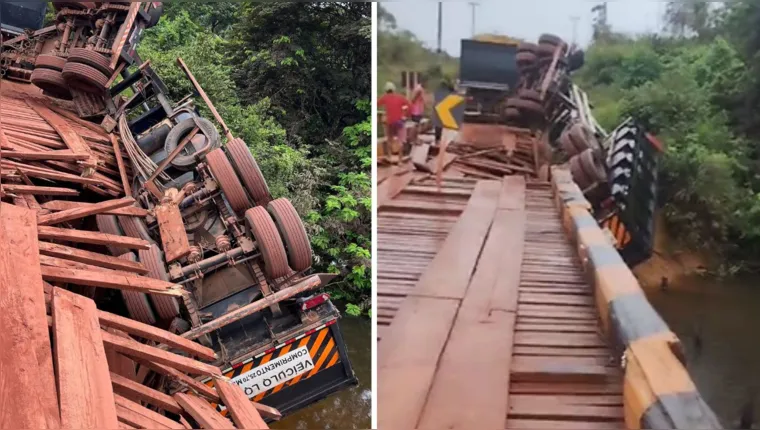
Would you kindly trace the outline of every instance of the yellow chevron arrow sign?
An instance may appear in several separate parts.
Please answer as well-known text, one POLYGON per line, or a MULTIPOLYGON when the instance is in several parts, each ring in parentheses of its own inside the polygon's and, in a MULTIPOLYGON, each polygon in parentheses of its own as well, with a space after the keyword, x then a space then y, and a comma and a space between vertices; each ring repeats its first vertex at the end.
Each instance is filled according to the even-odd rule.
POLYGON ((462 96, 455 94, 449 94, 434 107, 443 128, 458 130, 459 128, 459 124, 452 113, 452 109, 456 108, 460 104, 464 102, 464 98, 462 96))

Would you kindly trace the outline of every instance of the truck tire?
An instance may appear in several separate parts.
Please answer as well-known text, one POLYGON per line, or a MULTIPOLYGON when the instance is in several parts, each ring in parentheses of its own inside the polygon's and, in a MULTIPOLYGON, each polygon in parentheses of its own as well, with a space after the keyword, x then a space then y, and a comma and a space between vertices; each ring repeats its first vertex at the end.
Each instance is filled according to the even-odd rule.
POLYGON ((579 160, 581 167, 586 175, 586 177, 593 181, 593 183, 600 182, 606 182, 607 178, 606 171, 602 163, 600 162, 593 149, 587 149, 579 155, 579 160))
POLYGON ((60 72, 63 68, 66 63, 66 59, 64 58, 53 55, 38 55, 35 61, 35 68, 41 68, 53 70, 60 72))
POLYGON ((532 100, 526 100, 518 98, 510 98, 507 102, 507 107, 514 107, 520 110, 522 114, 528 113, 527 114, 543 116, 544 112, 543 106, 539 103, 532 100))
POLYGON ((539 38, 538 40, 539 44, 545 44, 549 45, 558 46, 565 43, 561 37, 551 34, 542 34, 539 38))
POLYGON ((527 42, 523 42, 518 45, 518 53, 528 52, 531 53, 536 54, 538 50, 538 45, 533 43, 527 42))
POLYGON ((288 265, 288 260, 285 248, 276 226, 266 209, 260 206, 256 206, 247 210, 245 216, 258 247, 264 261, 264 271, 270 279, 276 279, 284 276, 288 274, 290 269, 288 265))
POLYGON ((312 251, 307 233, 301 220, 297 212, 289 200, 283 198, 279 198, 269 203, 267 209, 272 218, 275 222, 286 249, 289 264, 291 269, 297 272, 301 272, 312 266, 312 251))
POLYGON ((591 130, 581 122, 576 122, 569 130, 569 135, 571 140, 578 149, 579 154, 589 148, 595 149, 599 147, 598 141, 591 130))
POLYGON ((217 181, 232 209, 237 213, 242 213, 252 206, 232 166, 221 148, 218 148, 206 154, 206 161, 214 177, 217 181))
POLYGON ((266 181, 263 176, 254 157, 245 143, 242 139, 236 138, 227 144, 227 151, 231 161, 250 196, 257 205, 265 205, 272 200, 266 181))
POLYGON ((155 244, 155 242, 151 236, 150 237, 149 231, 143 219, 131 216, 118 216, 118 221, 123 231, 127 236, 145 240, 155 244))
POLYGON ((517 120, 521 119, 521 114, 519 110, 517 108, 513 107, 509 107, 505 109, 505 117, 508 119, 513 120, 517 120))
POLYGON ((589 187, 592 183, 590 179, 587 176, 580 163, 580 155, 574 155, 570 160, 570 170, 573 180, 578 186, 582 191, 589 187))
POLYGON ((147 23, 145 28, 150 28, 158 24, 159 21, 163 12, 163 4, 158 2, 158 6, 154 6, 148 11, 149 19, 147 23))
MULTIPOLYGON (((163 253, 156 244, 152 244, 148 250, 139 250, 139 261, 149 270, 145 276, 165 281, 169 281, 169 276, 165 264, 163 253)), ((152 294, 150 298, 157 315, 162 320, 170 320, 179 315, 180 310, 177 298, 152 294)))
POLYGON ((564 131, 560 136, 559 141, 560 146, 564 151, 567 155, 571 157, 579 153, 578 149, 570 138, 568 131, 564 131))
MULTIPOLYGON (((195 126, 195 122, 193 118, 189 118, 180 122, 174 126, 166 137, 164 148, 168 155, 177 147, 184 137, 192 131, 195 126)), ((183 150, 171 163, 175 168, 184 171, 192 170, 196 164, 195 157, 195 149, 192 145, 192 143, 188 143, 183 150)), ((220 139, 219 134, 212 122, 204 118, 197 118, 200 127, 200 131, 210 142, 210 150, 220 147, 220 139)))
POLYGON ((538 103, 542 103, 541 93, 537 91, 530 89, 522 89, 518 91, 518 98, 525 100, 530 100, 534 101, 538 103))
POLYGON ((36 68, 31 75, 31 83, 43 90, 49 96, 65 100, 71 100, 72 96, 65 80, 61 72, 55 70, 44 68, 36 68))
MULTIPOLYGON (((100 232, 118 236, 123 236, 123 233, 117 221, 116 215, 101 215, 96 215, 96 224, 100 232)), ((109 252, 114 256, 119 256, 130 252, 129 248, 124 248, 112 245, 108 245, 109 252)))
POLYGON ((70 88, 94 94, 100 94, 104 93, 109 79, 109 76, 95 68, 85 64, 68 61, 62 71, 63 77, 70 88))
POLYGON ((519 66, 526 66, 534 64, 536 62, 537 58, 536 54, 532 52, 519 52, 516 57, 516 61, 519 66))
POLYGON ((110 60, 103 55, 97 52, 83 48, 71 48, 69 52, 68 62, 85 64, 96 69, 106 75, 110 76, 114 72, 110 65, 110 60))
MULTIPOLYGON (((150 305, 147 295, 144 293, 133 291, 121 290, 121 293, 130 318, 143 323, 151 325, 155 324, 157 320, 155 314, 150 305)), ((130 261, 137 262, 137 258, 133 252, 128 252, 121 255, 118 258, 130 261)))
MULTIPOLYGON (((554 54, 557 49, 557 46, 548 44, 540 44, 537 51, 537 55, 539 59, 545 57, 553 57, 554 54)), ((561 52, 560 55, 562 55, 561 52)))

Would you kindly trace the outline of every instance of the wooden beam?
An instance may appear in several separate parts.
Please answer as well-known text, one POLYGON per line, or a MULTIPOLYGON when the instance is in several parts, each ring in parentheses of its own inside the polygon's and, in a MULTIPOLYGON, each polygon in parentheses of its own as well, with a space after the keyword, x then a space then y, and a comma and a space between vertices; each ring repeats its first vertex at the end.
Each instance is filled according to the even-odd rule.
MULTIPOLYGON (((93 206, 93 203, 78 202, 59 200, 55 200, 41 204, 42 208, 54 211, 60 211, 77 208, 93 206)), ((148 211, 142 208, 133 206, 128 206, 117 209, 108 210, 100 213, 106 215, 130 216, 145 217, 150 213, 148 211)))
POLYGON ((224 417, 205 400, 192 394, 176 393, 174 396, 177 401, 190 416, 201 425, 202 428, 209 429, 228 429, 233 428, 232 423, 224 417))
POLYGON ((4 244, 0 249, 0 286, 0 328, 0 396, 3 412, 0 416, 0 428, 60 428, 58 402, 43 291, 36 240, 35 213, 30 210, 0 202, 0 243, 4 244))
POLYGON ((182 409, 178 403, 171 396, 143 385, 139 383, 115 373, 111 372, 110 376, 113 387, 115 393, 136 402, 143 401, 171 413, 182 414, 182 409))
POLYGON ((80 161, 88 158, 87 154, 78 154, 68 150, 35 151, 12 151, 0 150, 0 157, 21 160, 37 160, 80 161))
POLYGON ((159 328, 117 315, 103 311, 99 311, 99 321, 102 326, 114 328, 133 335, 146 339, 152 340, 181 350, 191 355, 196 356, 211 361, 216 360, 216 354, 212 349, 159 328))
POLYGON ((71 126, 66 119, 60 116, 42 104, 27 98, 26 103, 30 107, 55 130, 66 145, 71 151, 78 155, 85 155, 86 163, 88 167, 96 168, 98 164, 98 160, 91 148, 86 143, 79 134, 71 126))
POLYGON ((61 228, 46 226, 38 226, 38 238, 45 240, 57 240, 78 243, 82 243, 102 245, 112 245, 130 249, 150 249, 150 242, 141 239, 124 236, 113 235, 104 233, 61 228))
MULTIPOLYGON (((148 273, 148 269, 140 263, 130 261, 107 255, 56 244, 45 242, 39 242, 39 248, 41 254, 107 268, 142 274, 148 273)), ((155 286, 160 284, 151 284, 155 286)), ((172 285, 165 282, 164 284, 172 285)))
POLYGON ((225 378, 214 378, 214 383, 224 403, 231 415, 234 423, 238 428, 251 429, 269 429, 259 413, 253 405, 248 397, 238 385, 231 383, 229 379, 225 378))
POLYGON ((131 187, 122 156, 118 140, 114 134, 111 134, 110 137, 120 176, 125 195, 130 197, 132 194, 131 187))
POLYGON ((52 294, 52 309, 57 386, 59 390, 61 418, 61 425, 65 428, 116 428, 117 419, 112 388, 109 382, 109 371, 101 336, 101 331, 97 319, 97 310, 93 301, 87 298, 59 288, 54 288, 52 294))
POLYGON ((3 184, 3 189, 5 193, 38 195, 53 196, 78 196, 79 192, 76 190, 68 188, 24 185, 10 184, 3 184))
POLYGON ((78 285, 134 291, 152 294, 165 295, 177 297, 181 297, 181 293, 177 287, 173 284, 155 279, 145 277, 124 275, 116 273, 111 273, 44 266, 41 269, 43 279, 49 281, 70 283, 78 285))
POLYGON ((160 205, 155 209, 155 213, 158 223, 166 261, 167 264, 178 260, 187 256, 190 252, 190 246, 187 234, 180 211, 178 206, 172 202, 168 202, 160 205))
POLYGON ((140 343, 134 340, 125 338, 103 331, 102 334, 104 343, 106 347, 133 358, 139 358, 166 365, 185 372, 196 375, 213 376, 220 376, 221 372, 218 367, 207 364, 154 347, 140 343))
POLYGON ((216 390, 206 385, 171 367, 161 364, 135 357, 133 359, 139 364, 152 370, 157 373, 168 377, 174 381, 186 387, 192 391, 203 396, 208 399, 214 402, 221 402, 221 399, 216 390))
POLYGON ((40 265, 68 269, 74 269, 114 273, 128 274, 128 272, 118 271, 111 269, 101 267, 59 258, 46 255, 40 255, 40 265))
POLYGON ((248 316, 298 294, 312 289, 318 287, 321 283, 319 276, 313 275, 289 287, 285 288, 269 296, 250 304, 237 309, 222 316, 209 323, 202 325, 182 334, 182 337, 189 339, 195 339, 248 316))
POLYGON ((120 395, 114 394, 115 403, 119 421, 124 422, 137 428, 154 429, 160 429, 164 428, 173 429, 185 429, 181 424, 126 398, 120 395))
POLYGON ((33 177, 73 183, 77 183, 95 185, 101 184, 101 181, 91 178, 87 178, 71 174, 58 171, 52 169, 24 164, 5 159, 1 160, 3 165, 10 166, 22 172, 28 176, 33 177))
POLYGON ((131 197, 125 197, 121 199, 109 200, 94 204, 90 206, 70 209, 47 215, 43 215, 38 218, 38 225, 47 225, 56 224, 93 215, 100 214, 106 211, 125 207, 133 205, 136 201, 131 197))

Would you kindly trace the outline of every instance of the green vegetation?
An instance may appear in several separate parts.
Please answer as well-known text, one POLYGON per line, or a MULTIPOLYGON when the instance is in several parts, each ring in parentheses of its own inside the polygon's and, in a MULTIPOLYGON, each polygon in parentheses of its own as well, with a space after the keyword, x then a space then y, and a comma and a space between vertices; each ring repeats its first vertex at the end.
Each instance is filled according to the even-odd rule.
POLYGON ((343 275, 327 289, 334 298, 348 303, 346 312, 353 315, 369 314, 371 303, 371 141, 370 101, 371 81, 371 13, 369 3, 300 3, 218 2, 210 3, 166 2, 164 15, 157 26, 147 31, 139 50, 141 56, 150 60, 177 100, 192 92, 191 85, 176 64, 177 57, 182 57, 212 100, 235 136, 243 138, 256 158, 275 197, 288 196, 304 219, 315 254, 314 270, 334 272, 343 275))
POLYGON ((587 52, 585 65, 574 79, 589 95, 595 106, 594 114, 604 127, 611 129, 628 116, 638 119, 668 147, 660 170, 661 186, 659 199, 669 228, 687 249, 709 251, 714 263, 723 273, 760 269, 756 263, 760 254, 760 155, 755 142, 760 136, 760 116, 754 114, 760 106, 760 37, 760 3, 746 0, 716 5, 695 1, 669 2, 666 15, 668 25, 666 34, 631 37, 615 33, 609 27, 595 31, 595 39, 587 52))
POLYGON ((384 84, 389 81, 401 85, 401 71, 410 71, 419 72, 428 79, 427 89, 431 90, 436 88, 442 79, 453 81, 458 73, 458 60, 445 53, 438 54, 433 50, 426 47, 410 31, 397 28, 395 18, 378 3, 378 68, 377 79, 378 85, 377 92, 382 93, 384 84))

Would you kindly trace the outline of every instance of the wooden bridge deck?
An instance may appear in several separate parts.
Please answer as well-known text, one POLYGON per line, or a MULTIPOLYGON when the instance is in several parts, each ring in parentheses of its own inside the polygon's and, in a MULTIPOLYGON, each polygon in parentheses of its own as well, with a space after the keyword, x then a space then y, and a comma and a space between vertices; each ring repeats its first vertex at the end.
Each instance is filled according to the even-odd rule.
POLYGON ((623 428, 622 371, 616 366, 599 328, 592 287, 585 280, 575 249, 566 238, 549 183, 525 183, 521 177, 507 177, 502 181, 445 181, 442 195, 430 192, 437 189, 433 182, 410 183, 378 210, 378 317, 380 341, 378 345, 378 428, 487 428, 592 429, 623 428))

